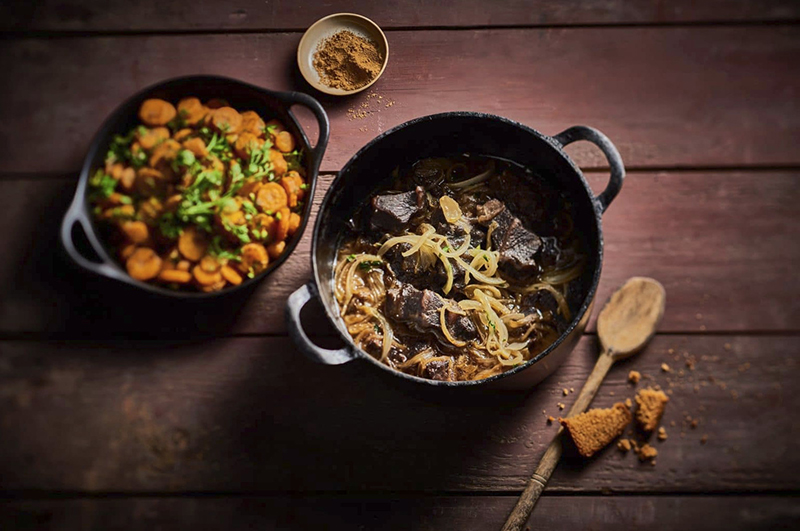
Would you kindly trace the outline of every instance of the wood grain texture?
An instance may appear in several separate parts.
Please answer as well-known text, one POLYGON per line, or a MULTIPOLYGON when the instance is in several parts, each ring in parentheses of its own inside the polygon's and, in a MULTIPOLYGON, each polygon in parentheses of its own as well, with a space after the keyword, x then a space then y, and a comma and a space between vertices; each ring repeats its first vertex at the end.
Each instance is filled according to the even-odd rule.
MULTIPOLYGON (((173 344, 128 341, 107 343, 6 341, 0 344, 0 491, 132 492, 326 492, 521 491, 558 426, 546 424, 547 415, 559 416, 558 402, 569 407, 576 395, 563 396, 562 389, 579 388, 597 358, 596 338, 587 335, 566 363, 530 395, 463 398, 442 402, 397 389, 364 361, 336 367, 315 365, 303 359, 286 338, 244 338, 173 344)), ((642 354, 613 367, 592 407, 606 407, 635 394, 626 374, 633 368, 646 375, 642 385, 658 383, 671 395, 663 422, 670 438, 654 444, 659 452, 655 467, 608 447, 587 463, 565 455, 549 482, 548 492, 657 492, 798 491, 800 458, 796 418, 788 413, 800 407, 800 367, 794 355, 800 347, 799 336, 657 336, 642 354), (669 363, 672 373, 660 372, 661 363, 669 363), (699 420, 697 429, 690 429, 688 417, 699 420), (686 358, 694 359, 694 371, 686 367, 686 358)))
POLYGON ((156 0, 144 0, 133 4, 119 0, 104 1, 46 0, 37 2, 11 2, 0 5, 0 31, 144 31, 255 30, 304 29, 318 19, 336 12, 355 12, 371 18, 385 29, 403 27, 433 27, 622 24, 796 20, 800 15, 797 4, 788 0, 767 0, 756 3, 745 0, 719 0, 699 2, 681 0, 665 3, 654 0, 631 2, 616 0, 599 2, 588 0, 562 0, 558 2, 511 0, 489 2, 474 0, 451 2, 415 0, 405 2, 377 3, 364 0, 328 2, 311 2, 240 0, 229 4, 208 0, 160 2, 156 0))
MULTIPOLYGON (((227 530, 259 529, 264 531, 321 529, 330 530, 377 529, 391 531, 456 529, 466 531, 496 529, 513 500, 511 496, 430 497, 418 499, 398 497, 311 497, 300 498, 278 497, 210 498, 161 498, 89 499, 10 501, 0 502, 0 524, 9 529, 53 531, 90 530, 114 530, 131 528, 217 530, 223 521, 227 530)), ((613 531, 622 528, 633 531, 651 531, 655 529, 679 529, 687 531, 730 531, 760 529, 793 529, 800 523, 800 510, 797 498, 744 495, 736 498, 713 496, 704 497, 648 496, 626 497, 593 496, 567 497, 543 497, 530 523, 531 529, 613 531)))
MULTIPOLYGON (((320 98, 331 117, 332 135, 322 169, 336 171, 362 146, 380 132, 421 115, 454 110, 482 111, 506 116, 552 135, 578 123, 598 127, 616 143, 628 167, 791 165, 799 164, 800 117, 795 60, 800 52, 800 31, 797 26, 766 27, 620 28, 437 31, 390 31, 391 60, 374 92, 384 99, 369 98, 370 91, 347 99, 320 98), (354 112, 373 111, 363 119, 353 118, 354 112)), ((125 98, 152 83, 182 75, 208 73, 226 75, 271 88, 312 91, 297 73, 295 53, 300 34, 248 34, 4 40, 0 42, 0 65, 8 85, 0 102, 0 157, 3 173, 76 172, 99 123, 125 98), (47 156, 34 156, 42 145, 47 147, 47 156)), ((598 167, 607 165, 597 150, 586 143, 571 151, 583 166, 598 167)))
MULTIPOLYGON (((628 278, 639 275, 657 278, 667 291, 667 309, 659 331, 795 331, 800 323, 800 282, 792 269, 800 260, 800 224, 798 175, 790 172, 689 173, 635 173, 628 176, 622 191, 604 216, 605 254, 604 269, 596 301, 599 306, 628 278)), ((285 333, 283 313, 287 296, 311 278, 310 255, 311 225, 289 261, 251 292, 232 296, 219 304, 205 305, 166 302, 77 270, 58 252, 57 228, 73 192, 71 179, 0 180, 0 193, 8 207, 0 212, 0 222, 5 229, 0 234, 0 280, 6 287, 0 295, 0 334, 45 334, 49 337, 79 338, 94 337, 195 337, 206 335, 285 333)), ((327 329, 319 312, 310 312, 309 327, 323 334, 327 329)), ((314 204, 319 204, 333 177, 323 174, 314 204)), ((593 173, 588 176, 594 190, 602 190, 607 177, 593 173)))

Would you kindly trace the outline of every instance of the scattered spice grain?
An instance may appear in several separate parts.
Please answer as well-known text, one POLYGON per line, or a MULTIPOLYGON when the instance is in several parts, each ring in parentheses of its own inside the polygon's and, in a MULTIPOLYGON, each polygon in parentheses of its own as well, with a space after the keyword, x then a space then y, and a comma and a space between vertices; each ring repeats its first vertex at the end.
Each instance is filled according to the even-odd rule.
POLYGON ((629 373, 628 378, 628 382, 629 382, 635 385, 636 384, 640 381, 641 377, 641 373, 637 371, 633 370, 632 369, 629 373))

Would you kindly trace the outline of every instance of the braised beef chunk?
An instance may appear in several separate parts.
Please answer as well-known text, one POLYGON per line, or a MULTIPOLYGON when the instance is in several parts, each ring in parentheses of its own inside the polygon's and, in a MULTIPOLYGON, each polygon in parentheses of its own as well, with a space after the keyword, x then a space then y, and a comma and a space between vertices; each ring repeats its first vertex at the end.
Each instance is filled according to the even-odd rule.
MULTIPOLYGON (((455 303, 442 297, 431 290, 420 290, 407 283, 401 283, 390 288, 387 292, 384 308, 386 315, 392 320, 405 324, 420 333, 437 333, 441 330, 440 309, 446 304, 455 307, 455 303)), ((445 313, 447 329, 453 337, 465 341, 477 338, 477 332, 471 318, 448 311, 445 313)))
POLYGON ((490 221, 506 208, 500 200, 492 199, 477 207, 477 214, 478 212, 477 221, 480 223, 488 225, 490 221))
POLYGON ((443 381, 450 381, 454 379, 450 366, 450 360, 446 359, 440 359, 429 362, 424 368, 420 376, 424 378, 443 381))
POLYGON ((559 312, 559 308, 558 303, 552 293, 546 290, 541 290, 527 294, 522 298, 520 306, 521 311, 526 314, 537 313, 554 324, 558 333, 562 333, 567 327, 569 323, 566 320, 559 312))
POLYGON ((430 158, 421 160, 415 163, 412 168, 412 178, 415 183, 429 189, 441 184, 445 178, 445 174, 451 163, 446 159, 430 158))
POLYGON ((391 193, 376 195, 372 200, 373 212, 370 221, 372 230, 395 231, 402 229, 408 224, 412 217, 421 211, 424 203, 425 195, 424 190, 418 186, 415 190, 402 193, 391 193))
POLYGON ((410 249, 411 245, 407 243, 401 243, 392 247, 385 253, 384 258, 393 274, 395 278, 404 283, 409 283, 423 289, 430 289, 434 290, 444 285, 447 279, 444 269, 437 263, 434 268, 424 269, 419 265, 419 254, 415 253, 404 258, 403 253, 410 249))
POLYGON ((537 235, 525 228, 520 220, 516 217, 498 200, 491 200, 478 207, 479 221, 487 225, 496 224, 492 234, 492 246, 500 252, 499 263, 500 270, 507 278, 516 279, 522 279, 533 276, 541 271, 536 257, 542 246, 541 240, 537 235))

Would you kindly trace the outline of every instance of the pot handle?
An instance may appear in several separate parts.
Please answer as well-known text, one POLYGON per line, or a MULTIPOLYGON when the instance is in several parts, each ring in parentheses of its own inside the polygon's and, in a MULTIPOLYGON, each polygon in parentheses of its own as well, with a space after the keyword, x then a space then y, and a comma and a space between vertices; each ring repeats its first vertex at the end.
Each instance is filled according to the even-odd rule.
MULTIPOLYGON (((312 160, 312 167, 314 171, 318 170, 322 160, 329 138, 330 125, 328 117, 322 105, 314 98, 306 94, 298 92, 277 93, 278 98, 280 99, 289 107, 294 104, 302 105, 308 108, 315 116, 319 125, 319 134, 316 146, 310 150, 310 156, 312 160)), ((290 109, 288 111, 290 115, 294 116, 290 109)))
POLYGON ((315 362, 330 365, 338 365, 346 363, 356 358, 354 353, 346 347, 334 350, 322 348, 314 344, 309 338, 303 328, 300 315, 301 310, 311 298, 317 296, 315 285, 310 281, 290 295, 287 301, 285 312, 286 321, 289 335, 304 355, 315 362))
POLYGON ((601 213, 605 211, 617 195, 621 189, 625 175, 625 168, 621 157, 617 149, 607 136, 598 130, 587 126, 573 126, 554 136, 553 139, 563 147, 576 141, 585 140, 594 144, 603 152, 610 166, 610 180, 604 191, 597 196, 596 200, 600 207, 601 213))
POLYGON ((106 277, 130 283, 130 277, 122 273, 109 262, 101 243, 97 238, 92 228, 91 223, 84 210, 84 187, 79 185, 74 198, 61 224, 60 235, 62 246, 73 261, 86 270, 106 277), (96 255, 100 258, 100 262, 93 261, 82 254, 78 249, 73 238, 73 229, 76 223, 80 226, 96 255))

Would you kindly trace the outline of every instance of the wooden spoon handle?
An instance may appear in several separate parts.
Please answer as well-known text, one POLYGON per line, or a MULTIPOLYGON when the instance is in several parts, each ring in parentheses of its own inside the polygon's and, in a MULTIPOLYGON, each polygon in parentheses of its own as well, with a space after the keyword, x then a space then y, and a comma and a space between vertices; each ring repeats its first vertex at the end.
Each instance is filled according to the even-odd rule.
MULTIPOLYGON (((562 438, 563 426, 551 442, 541 459, 539 464, 529 480, 517 503, 504 524, 502 531, 520 531, 529 518, 534 507, 558 463, 563 451, 562 438)), ((567 418, 584 412, 595 396, 601 384, 614 362, 613 358, 609 352, 603 352, 599 358, 589 377, 569 411, 567 418)))

